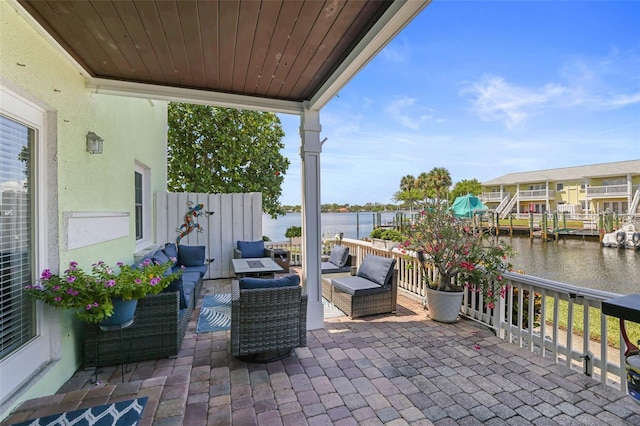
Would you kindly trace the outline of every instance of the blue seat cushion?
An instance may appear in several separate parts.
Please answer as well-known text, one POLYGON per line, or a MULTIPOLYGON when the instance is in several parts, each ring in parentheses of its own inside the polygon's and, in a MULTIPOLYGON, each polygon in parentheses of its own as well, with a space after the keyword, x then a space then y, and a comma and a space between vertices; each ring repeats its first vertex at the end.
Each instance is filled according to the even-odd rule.
POLYGON ((345 266, 348 260, 349 254, 349 248, 338 245, 335 245, 332 249, 328 261, 333 264, 340 268, 345 266))
POLYGON ((390 284, 393 271, 396 261, 395 259, 374 255, 367 255, 364 259, 357 272, 357 276, 367 279, 381 286, 390 284))
POLYGON ((178 245, 178 264, 186 266, 199 266, 204 264, 205 260, 205 256, 206 246, 194 246, 178 245))
POLYGON ((199 273, 200 276, 204 276, 208 270, 208 266, 206 265, 199 265, 197 266, 188 266, 182 267, 178 266, 174 267, 174 271, 181 270, 184 272, 195 272, 199 273))
POLYGON ((239 282, 239 289, 250 289, 269 288, 284 287, 293 286, 291 287, 299 286, 300 282, 300 277, 297 275, 288 275, 283 277, 271 279, 266 279, 247 277, 241 278, 239 282))
POLYGON ((184 287, 182 277, 173 280, 168 286, 163 289, 163 292, 170 292, 177 291, 179 294, 179 299, 180 299, 179 303, 180 309, 185 309, 187 306, 187 301, 184 291, 184 287))
POLYGON ((335 288, 353 296, 357 296, 381 292, 390 290, 388 286, 381 286, 367 279, 357 276, 348 276, 346 277, 341 277, 332 279, 332 284, 335 288))
POLYGON ((260 258, 265 257, 264 243, 263 239, 258 241, 237 241, 237 248, 242 252, 242 258, 260 258))
POLYGON ((190 300, 192 299, 195 287, 198 282, 200 278, 199 273, 195 272, 186 272, 182 274, 183 288, 185 298, 187 305, 191 306, 195 306, 195 301, 190 300))
POLYGON ((172 281, 163 291, 164 292, 178 291, 180 296, 180 309, 185 309, 189 304, 196 285, 201 275, 197 272, 183 272, 180 277, 172 281))

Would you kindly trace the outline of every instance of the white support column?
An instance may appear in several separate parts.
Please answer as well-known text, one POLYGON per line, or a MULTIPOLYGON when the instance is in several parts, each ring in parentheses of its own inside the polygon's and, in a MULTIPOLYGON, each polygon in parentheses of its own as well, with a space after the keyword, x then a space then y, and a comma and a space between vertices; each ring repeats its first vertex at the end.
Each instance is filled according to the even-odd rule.
POLYGON ((302 161, 301 173, 302 179, 302 249, 303 256, 302 267, 302 281, 308 295, 307 329, 310 330, 324 328, 323 306, 321 298, 321 251, 320 175, 320 156, 322 145, 320 138, 321 129, 319 115, 319 110, 310 110, 305 106, 301 118, 301 146, 300 153, 302 161))

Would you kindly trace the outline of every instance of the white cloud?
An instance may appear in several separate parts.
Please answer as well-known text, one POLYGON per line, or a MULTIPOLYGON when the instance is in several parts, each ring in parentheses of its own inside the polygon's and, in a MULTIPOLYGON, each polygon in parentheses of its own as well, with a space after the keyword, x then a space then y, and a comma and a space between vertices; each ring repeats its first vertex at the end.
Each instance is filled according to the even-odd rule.
POLYGON ((382 50, 381 55, 383 58, 391 62, 406 62, 409 60, 411 51, 410 46, 408 40, 404 37, 398 37, 389 44, 382 50))
POLYGON ((416 100, 408 97, 403 97, 394 101, 387 107, 386 111, 393 120, 405 127, 416 130, 419 128, 422 123, 432 118, 431 114, 425 114, 426 109, 416 105, 416 100))
POLYGON ((609 55, 603 58, 573 57, 566 61, 560 69, 558 78, 560 82, 551 82, 537 87, 513 84, 500 76, 487 75, 476 82, 466 85, 460 92, 461 96, 466 96, 471 99, 472 111, 485 121, 502 121, 507 128, 511 128, 538 114, 551 110, 570 110, 576 108, 592 110, 612 110, 640 104, 640 83, 637 70, 640 69, 640 55, 634 51, 620 53, 614 49, 609 55))
POLYGON ((474 112, 484 121, 504 121, 505 125, 510 128, 525 120, 535 114, 538 109, 564 94, 566 89, 558 85, 548 84, 538 89, 532 89, 507 83, 503 78, 495 76, 486 76, 481 80, 464 89, 460 94, 473 96, 472 107, 474 112))

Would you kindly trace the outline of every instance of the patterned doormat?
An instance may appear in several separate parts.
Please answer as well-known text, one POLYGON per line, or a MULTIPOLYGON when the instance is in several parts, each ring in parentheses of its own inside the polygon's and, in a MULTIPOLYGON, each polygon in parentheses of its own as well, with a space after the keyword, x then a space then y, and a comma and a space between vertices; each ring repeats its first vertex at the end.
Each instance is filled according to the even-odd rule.
MULTIPOLYGON (((231 302, 231 294, 214 294, 204 296, 197 324, 196 333, 203 333, 215 331, 230 330, 231 302)), ((323 298, 322 300, 324 307, 324 319, 335 318, 345 316, 345 314, 323 298)))
POLYGON ((64 425, 85 426, 126 426, 137 425, 143 411, 144 407, 148 400, 148 396, 137 399, 117 402, 112 404, 103 405, 57 414, 42 417, 14 424, 17 426, 34 426, 55 425, 60 426, 64 425))

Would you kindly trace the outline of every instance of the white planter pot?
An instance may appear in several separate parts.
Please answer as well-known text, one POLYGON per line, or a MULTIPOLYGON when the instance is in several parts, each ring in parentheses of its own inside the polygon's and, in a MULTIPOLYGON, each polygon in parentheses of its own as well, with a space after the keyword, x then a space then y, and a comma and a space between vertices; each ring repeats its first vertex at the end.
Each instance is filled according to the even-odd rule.
POLYGON ((299 246, 302 245, 302 237, 291 237, 290 240, 290 244, 295 246, 299 246))
POLYGON ((376 238, 372 238, 372 248, 383 250, 391 251, 394 248, 399 246, 399 244, 400 243, 389 240, 378 239, 376 238))
POLYGON ((435 321, 446 323, 452 323, 457 321, 458 316, 461 311, 461 307, 463 299, 464 292, 449 292, 434 290, 428 287, 426 290, 427 309, 428 308, 430 317, 435 321))

